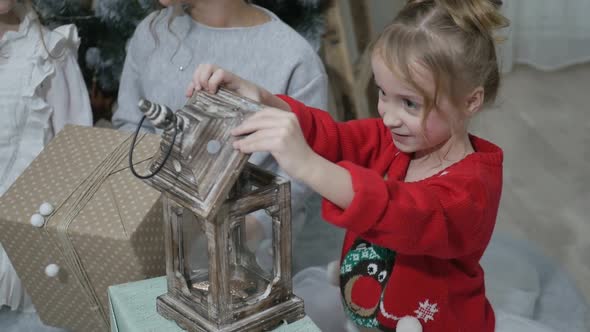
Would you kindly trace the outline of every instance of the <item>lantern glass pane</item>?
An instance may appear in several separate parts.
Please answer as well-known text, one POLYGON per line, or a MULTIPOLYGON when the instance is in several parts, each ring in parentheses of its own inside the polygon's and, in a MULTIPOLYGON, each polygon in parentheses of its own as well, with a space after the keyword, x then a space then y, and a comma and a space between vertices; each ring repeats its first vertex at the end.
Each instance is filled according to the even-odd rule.
POLYGON ((193 294, 205 296, 209 293, 209 270, 208 247, 208 243, 204 228, 204 222, 192 213, 185 211, 182 217, 182 221, 181 225, 182 231, 182 244, 178 246, 181 251, 180 260, 184 270, 184 275, 188 286, 193 294))
POLYGON ((269 217, 263 209, 241 218, 236 222, 232 223, 230 231, 227 251, 229 255, 229 272, 231 301, 234 307, 239 306, 251 300, 264 295, 274 277, 274 270, 273 266, 274 258, 272 239, 265 239, 264 234, 256 219, 266 219, 265 222, 271 222, 270 215, 269 217))

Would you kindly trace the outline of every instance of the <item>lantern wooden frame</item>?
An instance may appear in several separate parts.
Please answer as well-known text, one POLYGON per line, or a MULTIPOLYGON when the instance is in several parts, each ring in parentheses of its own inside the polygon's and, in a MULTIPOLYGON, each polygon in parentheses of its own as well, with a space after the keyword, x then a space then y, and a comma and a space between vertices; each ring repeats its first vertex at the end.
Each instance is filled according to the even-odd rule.
MULTIPOLYGON (((157 311, 166 318, 176 321, 181 327, 190 331, 267 331, 284 322, 291 322, 304 317, 303 301, 292 294, 290 182, 247 162, 248 156, 234 150, 231 144, 234 138, 229 131, 262 106, 223 89, 214 95, 203 92, 196 93, 181 110, 176 111, 175 128, 171 125, 162 135, 161 148, 150 168, 153 172, 161 164, 168 149, 172 149, 169 158, 159 172, 146 181, 163 193, 165 246, 166 250, 167 293, 157 298, 157 311), (256 258, 245 249, 245 216, 252 212, 264 210, 272 219, 272 271, 266 273, 256 267, 256 258), (199 234, 205 237, 208 262, 206 281, 198 282, 192 280, 193 267, 188 267, 186 256, 187 241, 193 241, 192 235, 186 235, 187 220, 196 221, 203 232, 199 234), (173 143, 173 129, 177 130, 177 136, 173 143)), ((174 115, 151 114, 151 118, 158 127, 158 121, 174 115)), ((162 112, 170 112, 163 107, 162 112)))

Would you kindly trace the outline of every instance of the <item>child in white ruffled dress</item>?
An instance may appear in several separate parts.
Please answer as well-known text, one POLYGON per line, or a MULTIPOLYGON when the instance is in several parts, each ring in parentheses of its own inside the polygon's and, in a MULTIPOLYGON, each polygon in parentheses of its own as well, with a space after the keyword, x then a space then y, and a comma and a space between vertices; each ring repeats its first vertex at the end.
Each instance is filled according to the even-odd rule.
MULTIPOLYGON (((0 196, 4 194, 15 180, 41 151, 46 144, 67 124, 92 126, 92 114, 87 89, 77 62, 77 50, 80 42, 75 25, 65 25, 52 30, 47 29, 40 23, 37 15, 28 1, 0 0, 0 196)), ((4 249, 0 243, 0 307, 6 305, 15 310, 34 311, 33 307, 4 249)))

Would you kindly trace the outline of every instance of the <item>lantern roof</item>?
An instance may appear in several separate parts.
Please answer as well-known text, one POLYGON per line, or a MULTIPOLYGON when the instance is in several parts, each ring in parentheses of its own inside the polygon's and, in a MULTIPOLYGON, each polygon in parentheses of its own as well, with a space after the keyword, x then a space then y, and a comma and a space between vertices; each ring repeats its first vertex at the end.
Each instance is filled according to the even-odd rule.
POLYGON ((147 182, 172 196, 172 198, 191 210, 200 217, 208 219, 216 214, 219 208, 227 198, 233 185, 234 185, 247 162, 249 156, 233 148, 232 144, 236 138, 229 132, 239 125, 250 115, 262 108, 261 104, 221 88, 215 95, 202 91, 195 92, 183 107, 176 112, 180 128, 175 141, 171 132, 163 133, 159 155, 150 167, 154 169, 164 160, 164 156, 174 140, 172 151, 162 170, 147 182))

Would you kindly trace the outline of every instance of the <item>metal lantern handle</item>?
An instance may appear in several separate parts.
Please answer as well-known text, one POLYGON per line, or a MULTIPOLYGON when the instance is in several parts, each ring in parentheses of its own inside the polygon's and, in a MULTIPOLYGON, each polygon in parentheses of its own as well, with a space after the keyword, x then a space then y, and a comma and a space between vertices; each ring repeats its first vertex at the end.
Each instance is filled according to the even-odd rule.
POLYGON ((135 131, 130 148, 129 155, 129 166, 131 171, 134 176, 140 179, 149 179, 156 175, 163 167, 171 154, 179 129, 182 124, 182 119, 177 116, 168 108, 164 106, 152 103, 144 99, 141 99, 138 104, 139 108, 144 114, 135 131), (133 162, 133 153, 136 143, 137 137, 144 121, 148 117, 156 128, 162 129, 167 132, 173 129, 174 131, 171 144, 168 149, 163 160, 151 174, 141 175, 136 172, 133 162))

